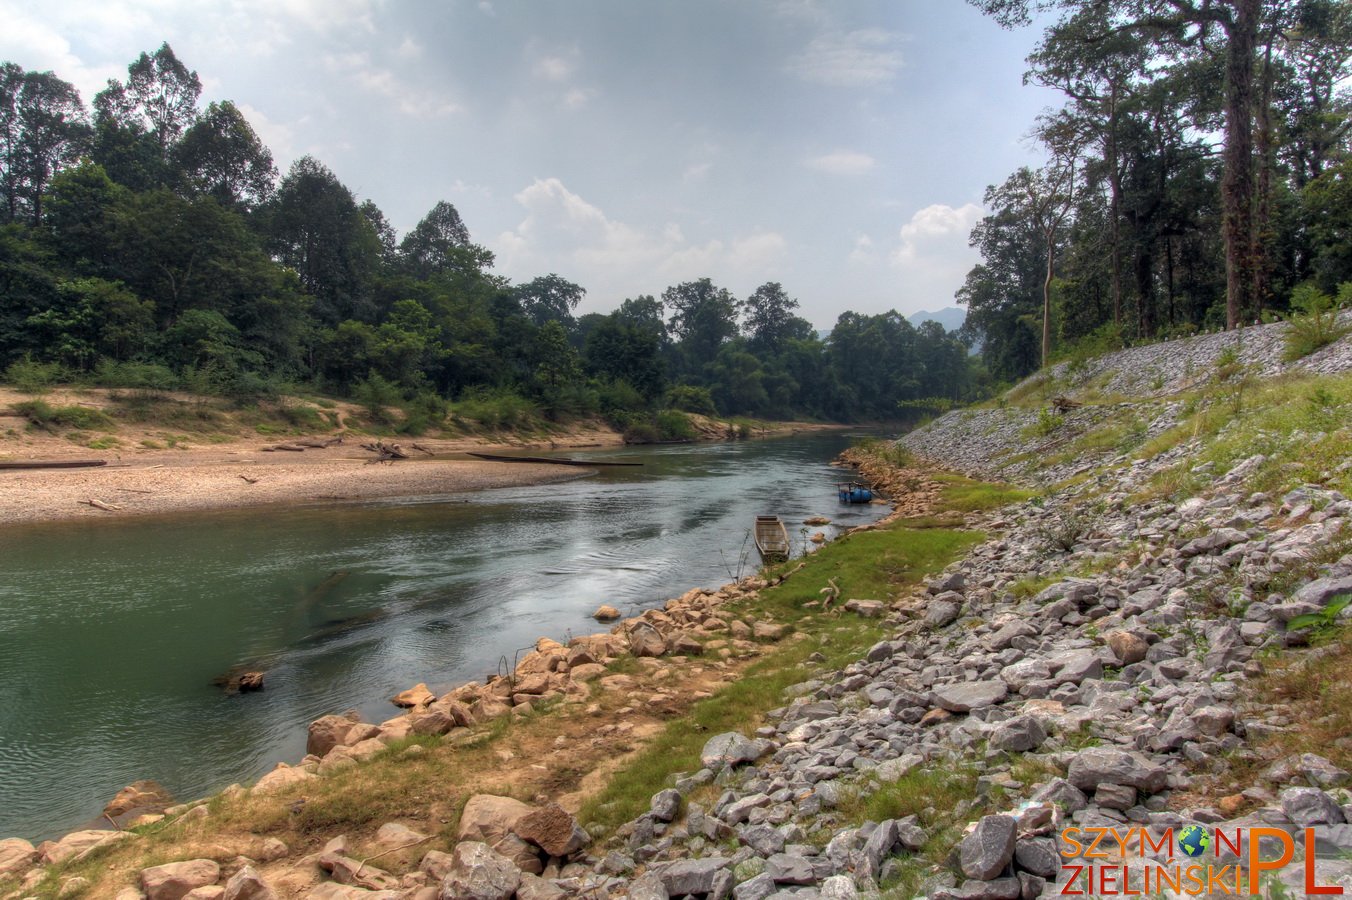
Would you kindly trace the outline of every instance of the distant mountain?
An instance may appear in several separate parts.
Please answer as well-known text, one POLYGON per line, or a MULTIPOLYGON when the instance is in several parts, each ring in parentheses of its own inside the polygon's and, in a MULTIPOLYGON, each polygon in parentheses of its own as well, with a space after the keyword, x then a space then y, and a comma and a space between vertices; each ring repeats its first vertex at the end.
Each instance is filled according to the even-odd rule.
POLYGON ((965 320, 967 310, 957 307, 948 307, 935 312, 921 311, 908 316, 908 321, 914 326, 919 327, 924 321, 931 320, 936 321, 948 331, 952 331, 961 327, 965 320))

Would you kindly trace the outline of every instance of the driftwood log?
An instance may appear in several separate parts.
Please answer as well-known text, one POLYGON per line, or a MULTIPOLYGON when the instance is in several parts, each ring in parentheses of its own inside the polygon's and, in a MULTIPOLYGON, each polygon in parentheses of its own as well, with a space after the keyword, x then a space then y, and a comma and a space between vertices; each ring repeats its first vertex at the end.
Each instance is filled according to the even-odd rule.
POLYGON ((404 460, 410 457, 402 450, 398 444, 387 444, 382 441, 376 441, 361 445, 362 449, 375 454, 375 458, 367 462, 393 462, 397 460, 404 460))
POLYGON ((99 500, 91 499, 82 500, 77 502, 105 511, 113 511, 122 510, 121 506, 113 504, 109 504, 99 500))
POLYGON ((242 474, 237 475, 248 484, 256 484, 259 479, 242 474))

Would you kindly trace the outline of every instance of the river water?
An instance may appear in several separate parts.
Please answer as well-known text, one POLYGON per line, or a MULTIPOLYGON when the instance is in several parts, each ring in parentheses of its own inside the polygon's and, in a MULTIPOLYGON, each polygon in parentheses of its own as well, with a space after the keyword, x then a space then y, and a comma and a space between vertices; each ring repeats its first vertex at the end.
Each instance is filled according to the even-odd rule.
POLYGON ((279 760, 296 761, 303 755, 306 723, 321 715, 354 707, 375 722, 398 713, 387 698, 418 681, 440 690, 489 675, 542 635, 561 640, 603 629, 588 617, 603 602, 633 614, 696 586, 717 586, 760 566, 749 532, 756 513, 783 516, 798 554, 807 542, 801 519, 818 514, 833 518, 827 534, 878 518, 882 507, 841 507, 833 490, 841 472, 826 465, 851 439, 836 433, 756 442, 688 445, 571 454, 646 463, 552 485, 335 506, 245 510, 185 517, 54 525, 0 530, 0 837, 45 838, 92 821, 121 786, 151 777, 185 800, 260 776, 279 760), (265 669, 268 681, 262 693, 227 697, 211 680, 237 665, 265 669))

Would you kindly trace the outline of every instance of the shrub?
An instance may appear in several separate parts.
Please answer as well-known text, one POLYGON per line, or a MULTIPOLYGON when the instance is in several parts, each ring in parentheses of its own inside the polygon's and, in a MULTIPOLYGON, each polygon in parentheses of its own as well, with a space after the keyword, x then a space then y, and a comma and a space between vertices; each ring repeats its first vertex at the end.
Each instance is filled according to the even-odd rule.
POLYGON ((99 386, 109 388, 122 388, 155 391, 167 391, 179 387, 179 378, 167 367, 159 364, 130 362, 121 362, 105 359, 100 361, 94 374, 94 383, 99 386))
POLYGON ((115 427, 113 420, 100 410, 81 406, 54 407, 41 400, 31 400, 14 404, 13 409, 15 413, 26 418, 34 426, 53 432, 57 427, 66 427, 86 431, 90 430, 111 429, 115 427))
POLYGON ((679 385, 668 390, 666 398, 666 406, 673 409, 711 416, 717 415, 717 411, 713 401, 712 395, 709 389, 687 385, 679 385))
POLYGON ((19 390, 26 393, 35 394, 43 393, 52 385, 68 380, 68 373, 59 363, 42 363, 33 361, 28 355, 21 360, 14 362, 5 370, 4 380, 12 384, 19 390))
POLYGON ((492 429, 509 428, 529 424, 538 416, 538 410, 533 403, 508 389, 494 389, 475 388, 465 392, 453 408, 458 419, 476 422, 483 427, 492 429))
POLYGON ((370 420, 379 424, 390 425, 394 420, 390 412, 390 407, 395 407, 402 403, 403 397, 399 387, 373 371, 366 379, 356 384, 353 393, 354 398, 365 410, 370 420))
POLYGON ((1343 337, 1350 329, 1338 322, 1338 308, 1341 303, 1352 297, 1352 283, 1346 283, 1340 286, 1337 301, 1318 289, 1313 283, 1307 282, 1298 286, 1292 291, 1291 307, 1299 312, 1291 317, 1285 339, 1286 344, 1284 358, 1288 361, 1297 360, 1343 337))
POLYGON ((660 440, 670 441, 685 440, 693 440, 696 436, 696 431, 684 414, 674 410, 665 410, 658 413, 656 417, 656 427, 660 440))
POLYGON ((641 421, 631 424, 625 431, 623 436, 626 443, 641 444, 656 443, 661 439, 660 434, 655 424, 645 421, 641 421))

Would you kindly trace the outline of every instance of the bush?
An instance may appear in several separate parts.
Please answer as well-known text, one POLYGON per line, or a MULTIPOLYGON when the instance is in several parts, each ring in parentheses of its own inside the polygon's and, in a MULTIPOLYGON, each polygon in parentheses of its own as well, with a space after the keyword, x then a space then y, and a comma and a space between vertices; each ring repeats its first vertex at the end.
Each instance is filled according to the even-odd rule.
POLYGON ((59 427, 66 427, 84 431, 115 428, 115 424, 109 416, 100 410, 81 406, 54 407, 41 400, 32 400, 13 404, 13 412, 27 419, 32 425, 53 432, 59 427))
POLYGON ((121 362, 105 359, 99 362, 94 374, 94 384, 105 388, 121 388, 158 391, 168 391, 176 388, 180 385, 179 378, 167 367, 159 364, 130 362, 121 362))
POLYGON ((632 424, 625 430, 623 436, 626 443, 635 444, 647 444, 660 442, 661 436, 655 424, 645 421, 640 421, 632 424))
POLYGON ((527 399, 507 389, 492 389, 476 388, 465 392, 454 407, 456 418, 475 422, 483 427, 493 429, 511 428, 531 424, 538 416, 538 408, 527 399))
POLYGON ((678 385, 668 391, 666 397, 666 406, 672 409, 712 416, 717 415, 717 411, 713 401, 712 395, 709 389, 687 385, 678 385))
POLYGON ((1338 322, 1338 306, 1352 297, 1352 282, 1340 285, 1337 301, 1317 288, 1312 282, 1306 282, 1296 287, 1292 292, 1291 303, 1293 309, 1299 311, 1291 317, 1285 339, 1286 345, 1284 357, 1287 361, 1297 360, 1343 337, 1350 329, 1338 322))
POLYGON ((660 440, 669 441, 686 441, 695 439, 697 432, 685 415, 675 410, 664 410, 657 414, 655 424, 660 440))
POLYGON ((43 393, 51 386, 70 379, 66 370, 59 363, 41 363, 33 361, 28 355, 21 360, 13 363, 5 370, 4 380, 12 384, 19 390, 26 393, 35 394, 43 393))
POLYGON ((366 379, 356 384, 353 391, 354 400, 363 406, 370 420, 378 424, 387 425, 393 424, 394 420, 389 408, 399 406, 404 398, 398 386, 372 371, 366 379))

